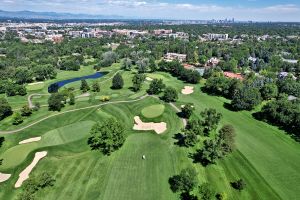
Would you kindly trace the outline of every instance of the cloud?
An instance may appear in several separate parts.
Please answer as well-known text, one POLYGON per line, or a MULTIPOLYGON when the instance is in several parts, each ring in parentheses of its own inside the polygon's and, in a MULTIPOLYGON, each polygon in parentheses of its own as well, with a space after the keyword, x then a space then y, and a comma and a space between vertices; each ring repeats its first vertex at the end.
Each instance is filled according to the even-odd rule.
POLYGON ((282 21, 280 20, 291 21, 300 20, 300 8, 298 4, 280 4, 261 7, 258 0, 246 0, 249 1, 256 1, 256 7, 247 7, 239 5, 235 5, 231 3, 226 6, 218 4, 191 3, 191 1, 185 1, 185 3, 177 3, 173 1, 159 0, 50 0, 1 0, 1 9, 16 10, 50 11, 96 14, 115 15, 122 15, 126 17, 157 18, 180 19, 212 19, 229 18, 234 17, 243 20, 282 21))

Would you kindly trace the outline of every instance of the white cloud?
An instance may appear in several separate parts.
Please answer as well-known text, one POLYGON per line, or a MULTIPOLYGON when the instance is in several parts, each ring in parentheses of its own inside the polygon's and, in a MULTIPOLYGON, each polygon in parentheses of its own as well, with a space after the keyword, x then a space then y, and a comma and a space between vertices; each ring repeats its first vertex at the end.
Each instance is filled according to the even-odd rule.
POLYGON ((182 19, 212 19, 229 18, 234 17, 243 20, 260 20, 267 21, 271 20, 276 21, 276 20, 295 21, 300 20, 300 9, 299 5, 291 4, 274 5, 263 7, 259 7, 259 1, 255 0, 247 0, 249 1, 257 1, 257 7, 250 8, 237 5, 233 6, 223 6, 216 4, 205 4, 197 3, 199 4, 185 3, 168 3, 163 0, 50 0, 0 0, 1 4, 1 9, 16 10, 52 11, 95 14, 114 15, 121 15, 130 17, 155 18, 182 19))

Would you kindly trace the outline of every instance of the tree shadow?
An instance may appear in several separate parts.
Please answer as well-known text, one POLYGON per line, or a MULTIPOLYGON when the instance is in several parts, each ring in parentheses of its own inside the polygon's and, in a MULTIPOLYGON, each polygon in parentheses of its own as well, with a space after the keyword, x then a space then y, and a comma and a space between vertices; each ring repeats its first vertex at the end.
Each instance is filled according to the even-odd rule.
POLYGON ((299 130, 296 129, 288 125, 284 125, 277 123, 276 122, 266 118, 262 112, 255 112, 257 113, 253 113, 252 115, 256 120, 264 122, 273 126, 275 126, 279 128, 279 129, 283 131, 287 134, 293 139, 297 142, 300 142, 300 139, 299 130))
POLYGON ((214 163, 211 163, 207 160, 206 159, 202 159, 200 153, 201 153, 201 149, 199 150, 198 150, 194 153, 189 153, 188 156, 190 158, 193 160, 193 163, 200 163, 203 167, 207 167, 209 165, 214 163))
POLYGON ((224 102, 223 107, 228 110, 235 112, 237 112, 239 111, 235 109, 235 107, 234 109, 230 103, 224 102))
POLYGON ((174 139, 178 141, 174 142, 174 144, 180 147, 186 147, 184 144, 184 135, 180 134, 182 133, 178 133, 174 135, 173 138, 174 139))

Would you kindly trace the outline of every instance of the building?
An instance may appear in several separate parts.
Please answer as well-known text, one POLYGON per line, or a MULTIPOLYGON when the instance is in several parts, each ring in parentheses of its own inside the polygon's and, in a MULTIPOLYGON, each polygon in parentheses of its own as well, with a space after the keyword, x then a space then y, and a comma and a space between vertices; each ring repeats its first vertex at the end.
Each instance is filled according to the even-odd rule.
POLYGON ((244 80, 244 78, 241 74, 241 73, 226 72, 223 72, 224 76, 229 78, 233 78, 241 80, 244 80))
POLYGON ((158 29, 153 31, 154 35, 158 35, 171 34, 172 33, 172 29, 167 29, 169 30, 163 29, 158 29))
POLYGON ((214 57, 210 58, 206 63, 206 66, 215 66, 219 64, 220 60, 218 58, 214 57))
POLYGON ((45 39, 45 40, 52 41, 54 43, 58 43, 62 42, 64 38, 63 35, 59 34, 57 35, 47 35, 45 39))
POLYGON ((165 53, 164 59, 167 61, 179 60, 181 62, 185 62, 187 57, 187 55, 185 54, 171 53, 167 53, 166 55, 165 53))
POLYGON ((205 37, 209 40, 228 40, 228 34, 216 34, 208 33, 210 34, 206 34, 205 37))

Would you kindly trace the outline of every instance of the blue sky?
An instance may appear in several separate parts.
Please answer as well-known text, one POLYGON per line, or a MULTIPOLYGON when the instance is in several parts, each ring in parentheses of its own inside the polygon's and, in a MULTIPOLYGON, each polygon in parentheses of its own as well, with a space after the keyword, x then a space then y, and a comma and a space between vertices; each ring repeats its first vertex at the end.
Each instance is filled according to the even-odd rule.
POLYGON ((224 0, 0 0, 0 9, 12 11, 22 10, 41 11, 67 12, 74 13, 96 14, 107 15, 119 15, 127 17, 154 18, 175 19, 215 19, 234 18, 238 20, 272 21, 300 21, 300 0, 224 0))

